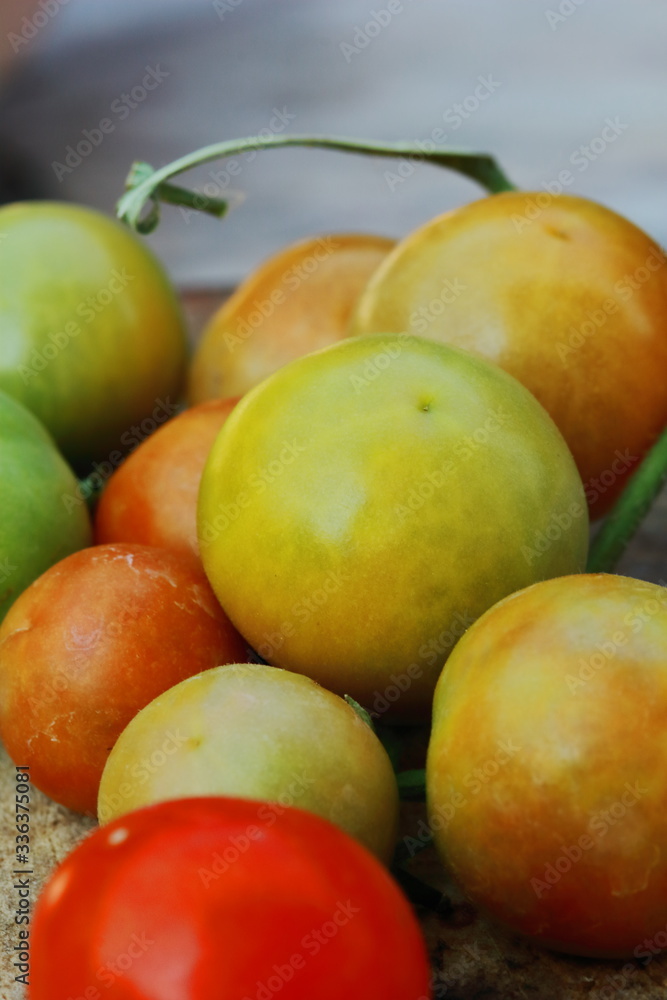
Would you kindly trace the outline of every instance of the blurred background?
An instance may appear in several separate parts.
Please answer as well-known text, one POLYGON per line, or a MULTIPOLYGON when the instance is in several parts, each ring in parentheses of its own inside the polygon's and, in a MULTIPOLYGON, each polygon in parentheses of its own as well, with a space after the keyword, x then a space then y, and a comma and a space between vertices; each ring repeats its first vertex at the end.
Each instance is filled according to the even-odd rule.
MULTIPOLYGON (((539 190, 568 168, 575 177, 569 191, 592 197, 626 215, 664 244, 667 240, 667 126, 666 75, 667 3, 656 0, 263 0, 2 0, 0 19, 0 196, 5 200, 29 197, 67 198, 112 212, 133 159, 159 165, 207 143, 258 133, 331 133, 378 139, 428 139, 435 134, 453 146, 494 152, 515 184, 539 190)), ((151 241, 181 288, 229 287, 282 244, 309 233, 351 229, 399 236, 438 212, 481 196, 482 190, 461 177, 422 164, 398 181, 395 163, 336 153, 289 149, 241 157, 239 174, 231 177, 222 161, 186 176, 190 185, 234 197, 238 204, 224 222, 174 208, 163 208, 163 222, 151 241)))

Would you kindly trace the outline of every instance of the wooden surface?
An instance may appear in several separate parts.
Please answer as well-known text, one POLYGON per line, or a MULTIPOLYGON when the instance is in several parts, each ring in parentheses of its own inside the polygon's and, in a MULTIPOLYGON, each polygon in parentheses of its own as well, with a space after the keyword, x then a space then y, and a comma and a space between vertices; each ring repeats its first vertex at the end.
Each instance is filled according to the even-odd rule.
MULTIPOLYGON (((637 963, 615 962, 569 958, 553 954, 527 944, 481 917, 449 880, 433 849, 428 848, 410 862, 409 869, 442 893, 437 910, 420 909, 420 917, 432 956, 436 986, 435 997, 451 1000, 519 1000, 611 1000, 664 1000, 667 988, 667 956, 657 957, 644 969, 637 963)), ((14 769, 4 752, 0 750, 0 867, 3 889, 0 911, 1 950, 0 955, 0 1000, 23 1000, 22 988, 13 982, 11 948, 17 941, 15 924, 16 892, 12 887, 14 840, 14 769)), ((33 865, 30 886, 33 907, 43 881, 58 862, 94 827, 94 822, 74 814, 31 789, 31 846, 33 865)), ((620 565, 619 572, 657 582, 667 579, 667 493, 663 493, 620 565)), ((186 309, 192 338, 223 298, 221 293, 192 292, 186 298, 186 309)), ((424 818, 423 807, 410 803, 403 808, 402 837, 418 838, 424 818)))

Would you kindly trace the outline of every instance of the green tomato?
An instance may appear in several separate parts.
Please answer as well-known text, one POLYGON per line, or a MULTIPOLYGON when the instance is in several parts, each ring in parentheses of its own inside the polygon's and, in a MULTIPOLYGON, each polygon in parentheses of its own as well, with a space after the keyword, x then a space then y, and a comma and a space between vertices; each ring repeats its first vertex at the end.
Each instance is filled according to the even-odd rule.
POLYGON ((166 799, 219 795, 265 800, 257 809, 257 821, 272 821, 290 806, 312 811, 340 826, 386 862, 390 860, 396 840, 399 807, 396 779, 386 751, 367 723, 343 700, 301 675, 257 664, 237 664, 209 669, 172 687, 139 712, 120 735, 106 763, 99 790, 98 815, 102 824, 134 809, 166 799))
POLYGON ((70 461, 81 464, 126 451, 142 422, 174 405, 181 385, 186 357, 185 333, 176 298, 160 265, 135 235, 114 220, 87 208, 58 203, 38 202, 11 205, 0 209, 0 388, 21 401, 40 418, 70 461))
POLYGON ((2 485, 2 499, 0 505, 0 621, 22 591, 53 564, 73 552, 91 544, 91 528, 87 507, 76 495, 77 481, 72 471, 56 448, 50 435, 35 417, 19 403, 0 391, 0 481, 2 485))
POLYGON ((555 425, 529 391, 502 370, 457 349, 413 336, 375 336, 352 338, 286 365, 244 397, 229 417, 210 453, 199 492, 199 549, 213 589, 235 625, 266 661, 308 675, 339 694, 348 693, 371 711, 415 719, 427 717, 437 676, 452 645, 484 610, 503 597, 535 581, 584 569, 589 528, 582 484, 571 455, 555 425))

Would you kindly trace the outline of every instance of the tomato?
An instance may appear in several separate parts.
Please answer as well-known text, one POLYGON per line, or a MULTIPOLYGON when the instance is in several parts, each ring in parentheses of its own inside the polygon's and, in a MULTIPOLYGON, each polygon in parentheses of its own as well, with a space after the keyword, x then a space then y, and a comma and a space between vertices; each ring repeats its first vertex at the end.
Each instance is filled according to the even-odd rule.
POLYGON ((664 939, 667 926, 667 783, 667 594, 664 588, 628 578, 600 574, 567 577, 537 584, 489 609, 458 644, 438 682, 427 766, 427 786, 431 827, 444 860, 471 898, 509 926, 548 946, 581 955, 649 957, 655 934, 664 939))
POLYGON ((99 457, 115 464, 133 436, 133 426, 173 405, 179 392, 186 363, 186 338, 178 304, 163 270, 141 240, 120 224, 92 209, 61 203, 18 203, 0 209, 0 328, 2 332, 0 358, 0 388, 24 403, 44 422, 67 457, 80 467, 99 457))
POLYGON ((0 508, 0 622, 16 598, 33 580, 54 563, 72 552, 91 544, 90 521, 85 503, 74 502, 69 509, 63 499, 69 497, 75 499, 77 481, 71 469, 57 450, 50 435, 34 416, 19 403, 0 391, 0 482, 2 486, 2 502, 0 508))
MULTIPOLYGON (((0 734, 9 754, 16 762, 30 767, 31 781, 54 800, 74 810, 94 814, 101 772, 115 741, 130 719, 159 693, 188 676, 224 662, 244 660, 246 647, 215 599, 201 568, 190 559, 161 549, 119 544, 85 549, 56 564, 29 587, 14 604, 0 628, 0 734)), ((173 752, 179 734, 163 733, 164 753, 173 752)))
POLYGON ((606 512, 645 452, 667 424, 667 275, 665 254, 649 237, 623 217, 585 198, 513 191, 489 197, 431 220, 404 239, 377 269, 359 301, 350 329, 356 334, 407 331, 461 347, 503 367, 529 388, 552 416, 573 453, 584 483, 591 514, 597 518, 606 512))
POLYGON ((97 543, 130 542, 167 548, 181 553, 198 555, 196 528, 196 505, 202 471, 210 448, 237 399, 211 401, 189 409, 170 420, 146 439, 110 477, 97 507, 95 518, 95 539, 97 543))
POLYGON ((189 380, 189 397, 192 403, 218 397, 242 395, 264 378, 293 359, 335 342, 346 336, 348 322, 353 308, 367 281, 394 244, 392 240, 368 234, 330 234, 301 241, 285 248, 265 261, 222 306, 206 327, 192 362, 189 380))
POLYGON ((342 699, 301 675, 258 664, 237 664, 206 671, 169 689, 140 711, 121 734, 105 766, 99 790, 98 815, 101 823, 152 802, 195 794, 239 796, 306 808, 338 824, 388 864, 394 851, 398 824, 398 791, 395 776, 386 751, 367 723, 342 699), (188 734, 188 740, 158 767, 147 770, 144 762, 162 758, 159 751, 166 731, 188 734))
POLYGON ((112 1000, 265 1000, 279 993, 284 1000, 369 1000, 429 1000, 429 968, 420 930, 409 905, 382 865, 347 835, 318 816, 292 808, 264 819, 261 802, 220 798, 196 798, 162 803, 130 813, 89 835, 61 864, 43 891, 34 916, 29 1000, 62 1000, 103 995, 112 1000))
POLYGON ((427 718, 435 682, 449 649, 475 618, 500 598, 536 580, 584 569, 588 536, 586 509, 581 483, 569 451, 550 418, 526 389, 501 370, 461 351, 420 338, 375 336, 350 339, 295 361, 264 381, 238 403, 213 446, 201 481, 197 530, 204 569, 230 618, 260 655, 274 665, 304 673, 339 694, 349 694, 371 711, 382 712, 389 702, 395 718, 427 718))

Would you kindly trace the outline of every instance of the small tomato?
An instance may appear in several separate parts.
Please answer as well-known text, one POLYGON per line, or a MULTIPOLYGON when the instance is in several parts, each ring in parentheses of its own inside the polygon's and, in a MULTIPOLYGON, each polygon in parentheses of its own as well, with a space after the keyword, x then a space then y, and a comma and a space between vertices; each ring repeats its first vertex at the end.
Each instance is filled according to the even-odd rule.
POLYGON ((34 918, 29 1000, 62 1000, 103 994, 111 1000, 229 1000, 279 995, 284 1000, 369 1000, 428 1000, 430 975, 422 934, 409 904, 382 865, 354 840, 320 817, 290 807, 263 820, 260 803, 219 797, 168 801, 129 813, 85 839, 56 870, 39 899, 34 918))

